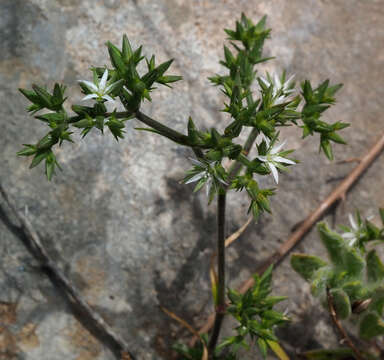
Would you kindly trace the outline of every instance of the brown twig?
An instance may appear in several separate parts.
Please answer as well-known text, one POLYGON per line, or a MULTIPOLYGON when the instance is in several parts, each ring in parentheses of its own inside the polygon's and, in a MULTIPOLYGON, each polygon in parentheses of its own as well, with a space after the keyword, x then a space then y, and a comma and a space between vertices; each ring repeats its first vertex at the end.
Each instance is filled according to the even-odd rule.
POLYGON ((361 159, 357 157, 354 157, 350 158, 342 160, 336 162, 336 164, 343 164, 348 163, 355 162, 359 163, 361 160, 361 159))
POLYGON ((327 299, 329 311, 330 311, 331 319, 341 335, 342 339, 341 341, 346 343, 352 350, 355 354, 357 360, 364 360, 360 352, 350 338, 343 327, 338 317, 334 306, 333 297, 328 287, 327 287, 326 291, 327 295, 327 299))
POLYGON ((186 321, 178 316, 174 313, 162 306, 160 306, 161 310, 164 312, 173 319, 179 323, 187 329, 195 336, 200 339, 201 342, 203 346, 203 352, 201 360, 208 360, 208 350, 206 345, 204 341, 199 335, 197 331, 186 321))
MULTIPOLYGON (((105 342, 111 345, 113 351, 120 359, 120 355, 132 360, 135 359, 128 349, 128 345, 104 320, 98 313, 93 310, 83 298, 73 284, 66 277, 51 258, 42 244, 39 236, 27 218, 21 212, 20 213, 10 201, 8 195, 0 183, 0 193, 8 206, 14 214, 21 227, 17 227, 7 218, 6 224, 14 233, 16 227, 21 233, 23 242, 31 253, 39 262, 42 270, 49 276, 53 284, 65 293, 71 305, 74 306, 75 310, 81 314, 82 320, 93 325, 98 336, 105 342)), ((3 215, 7 214, 3 210, 3 215)))
MULTIPOLYGON (((246 229, 252 221, 254 219, 251 215, 244 224, 237 230, 225 239, 225 248, 229 247, 232 243, 238 239, 246 229)), ((210 260, 210 273, 212 278, 213 276, 213 280, 216 284, 217 282, 217 276, 214 265, 217 254, 217 250, 211 255, 210 260)))
MULTIPOLYGON (((384 148, 384 134, 382 134, 378 140, 360 160, 358 164, 350 173, 330 194, 297 228, 287 240, 281 245, 279 249, 266 260, 256 271, 259 274, 263 273, 271 264, 279 264, 294 246, 296 246, 303 237, 330 207, 339 200, 344 200, 348 191, 358 179, 371 164, 381 152, 384 148)), ((212 326, 214 317, 212 313, 199 331, 200 334, 208 332, 212 326)), ((253 276, 243 283, 238 290, 243 293, 253 286, 254 282, 253 276)), ((195 339, 192 339, 191 344, 195 343, 195 339)))

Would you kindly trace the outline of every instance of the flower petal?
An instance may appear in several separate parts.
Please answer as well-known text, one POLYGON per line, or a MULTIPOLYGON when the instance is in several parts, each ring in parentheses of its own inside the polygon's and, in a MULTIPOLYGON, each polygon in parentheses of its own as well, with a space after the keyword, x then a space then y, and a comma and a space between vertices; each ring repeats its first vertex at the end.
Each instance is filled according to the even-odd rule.
POLYGON ((348 217, 351 225, 354 230, 357 231, 358 229, 358 227, 356 223, 354 218, 353 218, 352 214, 349 214, 348 217))
POLYGON ((281 149, 282 149, 286 142, 286 141, 281 142, 283 143, 277 144, 271 149, 270 154, 275 154, 279 153, 281 149))
POLYGON ((188 159, 196 166, 202 167, 205 168, 206 166, 205 164, 196 159, 190 158, 188 159))
POLYGON ((86 95, 83 99, 82 97, 82 101, 88 100, 91 99, 99 97, 95 94, 88 94, 90 95, 86 95))
POLYGON ((291 75, 285 82, 285 85, 288 87, 292 81, 295 76, 295 74, 291 75))
POLYGON ((204 177, 205 173, 204 175, 204 172, 200 172, 202 173, 199 173, 195 175, 185 182, 185 184, 188 184, 199 180, 204 177))
POLYGON ((257 159, 263 162, 268 162, 268 160, 266 156, 256 156, 257 159))
POLYGON ((345 232, 347 233, 343 233, 341 236, 345 239, 347 240, 350 239, 356 238, 356 235, 354 233, 350 232, 345 232))
POLYGON ((89 81, 83 80, 78 80, 78 82, 80 82, 87 86, 91 91, 98 92, 98 90, 97 86, 93 83, 89 81))
POLYGON ((274 100, 273 103, 274 105, 278 105, 282 104, 285 100, 285 97, 284 96, 280 96, 274 100))
POLYGON ((267 82, 269 81, 264 78, 265 77, 260 76, 260 80, 268 87, 270 87, 271 83, 270 85, 270 82, 267 82))
POLYGON ((274 84, 276 88, 276 90, 280 90, 282 87, 281 81, 280 80, 276 72, 274 75, 274 84))
POLYGON ((106 94, 113 90, 117 83, 118 85, 119 81, 118 81, 113 83, 109 85, 108 85, 104 91, 105 94, 106 92, 106 94))
POLYGON ((210 194, 210 193, 212 185, 212 179, 210 176, 206 183, 206 192, 207 198, 210 194))
POLYGON ((278 172, 275 166, 276 165, 271 164, 273 163, 268 163, 268 165, 271 171, 276 183, 278 184, 278 172))
POLYGON ((289 164, 293 165, 297 163, 292 160, 279 156, 274 156, 273 158, 273 162, 274 161, 281 163, 289 164))
POLYGON ((99 88, 100 92, 104 92, 105 90, 107 80, 108 76, 108 69, 106 68, 101 79, 99 84, 99 88))
POLYGON ((111 96, 107 95, 103 95, 102 98, 108 101, 113 102, 115 101, 111 96))

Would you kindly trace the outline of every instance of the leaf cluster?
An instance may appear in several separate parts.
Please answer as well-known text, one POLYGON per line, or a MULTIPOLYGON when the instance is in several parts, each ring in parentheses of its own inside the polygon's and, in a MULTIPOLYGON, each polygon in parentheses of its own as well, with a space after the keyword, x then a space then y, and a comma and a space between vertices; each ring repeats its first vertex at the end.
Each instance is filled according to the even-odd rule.
MULTIPOLYGON (((134 117, 134 112, 138 110, 141 102, 145 99, 151 100, 150 92, 154 90, 153 84, 158 83, 170 87, 170 83, 180 80, 181 76, 165 75, 173 60, 169 60, 156 67, 154 55, 149 59, 142 55, 142 46, 134 51, 128 39, 124 34, 121 50, 108 41, 107 45, 113 69, 107 69, 108 73, 107 83, 111 84, 108 88, 108 95, 113 99, 118 96, 128 111, 120 114, 115 111, 108 113, 105 104, 105 98, 98 96, 93 106, 73 105, 72 109, 76 115, 70 117, 62 105, 68 99, 64 97, 65 85, 55 84, 52 94, 40 86, 32 85, 32 90, 18 89, 32 104, 27 109, 32 115, 41 110, 47 110, 52 112, 34 116, 37 119, 47 124, 51 130, 36 144, 24 144, 24 148, 18 152, 18 156, 34 156, 30 168, 37 166, 41 161, 45 160, 45 171, 47 178, 51 180, 56 167, 60 168, 53 151, 53 147, 57 144, 61 145, 64 140, 72 142, 70 127, 82 129, 81 134, 84 137, 94 128, 103 133, 106 126, 117 140, 124 137, 125 122, 134 117), (147 72, 141 76, 136 68, 144 58, 147 65, 147 72)), ((93 83, 99 86, 106 67, 92 67, 93 83)), ((92 94, 92 90, 84 82, 78 81, 82 92, 86 95, 92 94)))
MULTIPOLYGON (((193 168, 187 172, 184 182, 190 182, 193 177, 198 181, 195 191, 207 185, 209 202, 217 193, 231 189, 247 192, 250 200, 249 211, 257 219, 263 211, 270 212, 270 197, 275 193, 273 188, 261 189, 256 177, 272 174, 277 182, 279 173, 296 162, 285 158, 291 151, 272 151, 265 140, 257 145, 257 154, 252 158, 248 156, 249 148, 258 135, 262 136, 273 144, 278 141, 280 126, 297 125, 301 119, 304 136, 321 133, 321 147, 329 158, 333 157, 330 142, 345 143, 336 132, 348 125, 340 122, 331 125, 319 119, 323 112, 335 102, 334 95, 341 85, 330 86, 327 80, 314 90, 308 80, 302 83, 302 94, 294 94, 295 83, 283 72, 281 76, 267 74, 266 78, 257 76, 256 66, 273 58, 263 56, 264 42, 270 37, 271 29, 266 27, 266 16, 255 24, 243 14, 233 30, 225 28, 231 47, 224 46, 224 58, 221 63, 227 71, 224 75, 217 74, 209 79, 213 85, 219 86, 226 99, 222 110, 230 115, 230 121, 222 133, 216 129, 202 130, 189 118, 186 135, 177 132, 147 117, 147 128, 136 128, 157 133, 194 150, 198 161, 206 166, 193 168), (242 146, 237 139, 246 128, 250 128, 249 140, 242 146), (226 169, 222 165, 225 158, 234 161, 239 167, 226 169), (254 85, 258 87, 258 94, 253 94, 254 85), (303 98, 304 106, 299 109, 303 98)), ((45 158, 47 178, 51 179, 57 162, 53 150, 54 145, 61 144, 64 140, 71 141, 72 128, 80 128, 83 138, 94 128, 103 133, 106 127, 117 140, 124 138, 126 121, 138 116, 141 103, 146 100, 151 101, 151 94, 157 84, 168 86, 182 77, 166 74, 173 60, 157 64, 154 55, 146 57, 141 46, 134 48, 125 34, 120 48, 110 42, 106 43, 112 67, 91 67, 93 83, 85 80, 78 81, 86 100, 92 98, 94 102, 93 106, 73 105, 74 116, 70 117, 63 107, 65 87, 56 84, 52 94, 37 86, 33 86, 33 91, 19 89, 33 104, 27 109, 33 113, 45 109, 52 112, 34 117, 50 125, 50 129, 47 135, 36 144, 26 144, 19 156, 35 156, 31 164, 35 166, 45 158), (104 102, 119 99, 125 108, 126 112, 108 111, 104 102), (147 69, 139 71, 141 65, 147 69)))
POLYGON ((358 228, 340 227, 346 232, 341 235, 337 232, 332 230, 324 223, 319 223, 317 227, 321 240, 327 251, 330 262, 324 260, 316 256, 305 254, 293 254, 291 258, 291 264, 294 270, 310 283, 313 295, 322 297, 325 303, 326 297, 326 289, 328 289, 332 297, 337 315, 340 319, 347 319, 358 318, 361 338, 367 339, 384 334, 384 322, 382 318, 384 309, 384 289, 383 285, 384 275, 384 265, 380 259, 375 248, 367 249, 368 245, 382 244, 384 240, 384 209, 379 209, 383 225, 380 229, 367 219, 363 221, 357 212, 358 228), (350 237, 352 233, 355 237, 352 242, 350 237))
POLYGON ((123 37, 121 50, 110 42, 106 42, 111 62, 114 68, 110 73, 116 74, 118 79, 123 81, 124 85, 122 91, 119 95, 120 99, 127 110, 133 113, 139 109, 141 102, 145 99, 151 101, 150 92, 155 89, 154 84, 157 83, 168 86, 172 83, 182 79, 182 76, 169 75, 165 75, 165 73, 173 62, 173 58, 157 66, 154 55, 149 59, 142 55, 142 45, 134 51, 127 37, 125 34, 123 37), (147 72, 141 76, 137 68, 140 62, 145 59, 147 67, 147 72))
POLYGON ((303 138, 316 132, 320 134, 320 147, 328 158, 331 160, 333 159, 333 153, 331 145, 331 142, 342 144, 346 144, 345 140, 336 132, 349 126, 349 123, 344 123, 339 121, 333 124, 329 124, 321 120, 320 119, 322 113, 330 107, 330 105, 335 103, 334 94, 343 86, 340 84, 329 86, 329 80, 326 80, 315 89, 313 89, 310 83, 307 79, 301 86, 302 90, 302 94, 305 101, 302 111, 302 117, 303 125, 301 126, 303 130, 303 138))
POLYGON ((33 103, 28 107, 28 111, 34 114, 40 110, 44 109, 54 111, 34 117, 47 124, 50 129, 48 133, 35 144, 24 144, 24 148, 17 153, 18 156, 33 156, 30 168, 35 167, 45 159, 45 172, 49 181, 55 172, 56 167, 60 168, 52 149, 53 146, 57 144, 61 145, 65 141, 73 142, 70 135, 73 133, 69 131, 68 116, 63 108, 63 104, 66 99, 64 95, 66 87, 56 83, 54 86, 52 93, 50 93, 45 89, 36 85, 31 86, 33 90, 19 89, 22 94, 33 103))
MULTIPOLYGON (((250 198, 250 208, 256 220, 263 211, 270 211, 269 197, 274 194, 274 189, 260 189, 254 175, 269 175, 275 166, 276 171, 283 171, 287 168, 280 163, 274 162, 271 167, 266 160, 261 160, 259 155, 265 155, 263 141, 258 148, 258 155, 251 159, 245 156, 247 150, 235 141, 245 128, 250 128, 254 137, 258 134, 262 134, 274 142, 278 140, 277 126, 298 125, 298 120, 302 121, 306 136, 321 132, 321 147, 329 158, 332 158, 332 151, 329 141, 345 143, 336 132, 348 125, 339 122, 332 125, 320 120, 320 116, 334 101, 334 95, 341 85, 329 86, 329 81, 325 82, 313 91, 308 79, 302 85, 304 93, 293 95, 295 83, 287 79, 285 71, 280 77, 267 75, 267 79, 257 76, 255 65, 273 59, 269 57, 263 57, 263 48, 265 40, 269 38, 271 29, 266 28, 266 16, 255 24, 242 13, 241 20, 236 22, 235 30, 225 29, 233 49, 224 45, 224 59, 220 62, 227 70, 226 75, 218 74, 208 79, 215 85, 220 87, 227 100, 222 110, 230 115, 231 120, 222 134, 215 129, 208 131, 199 131, 190 117, 188 124, 188 137, 190 145, 204 149, 204 158, 220 163, 226 157, 240 163, 246 169, 241 173, 233 174, 229 172, 225 178, 231 179, 229 187, 238 191, 246 190, 250 198), (256 80, 260 90, 259 97, 255 99, 251 88, 256 80), (303 98, 305 103, 301 111, 298 108, 303 98)), ((292 151, 285 151, 281 156, 287 155, 292 151)), ((199 183, 195 190, 201 187, 199 183)))
POLYGON ((278 341, 274 334, 274 328, 289 321, 287 316, 272 308, 278 303, 286 299, 284 296, 271 296, 272 266, 270 266, 262 276, 254 275, 254 283, 253 287, 243 294, 231 289, 228 290, 228 296, 230 303, 227 309, 227 313, 237 321, 238 325, 235 329, 236 335, 227 338, 217 347, 216 352, 218 355, 224 348, 229 348, 230 353, 235 355, 241 347, 249 349, 249 340, 252 342, 256 341, 259 349, 263 357, 266 357, 268 348, 271 341, 278 341))

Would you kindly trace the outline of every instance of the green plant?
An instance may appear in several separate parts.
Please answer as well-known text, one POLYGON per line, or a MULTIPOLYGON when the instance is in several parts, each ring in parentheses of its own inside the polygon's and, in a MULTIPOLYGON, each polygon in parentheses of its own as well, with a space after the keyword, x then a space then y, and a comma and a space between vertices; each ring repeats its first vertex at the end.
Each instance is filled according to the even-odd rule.
MULTIPOLYGON (((317 227, 321 240, 327 251, 330 263, 316 256, 305 254, 293 254, 291 258, 291 264, 294 270, 300 274, 303 278, 311 284, 311 290, 314 296, 320 297, 325 305, 330 308, 331 314, 334 308, 335 320, 342 319, 349 319, 359 324, 359 333, 361 338, 367 340, 377 336, 384 335, 384 322, 382 318, 384 308, 384 266, 377 253, 375 247, 382 244, 384 240, 384 227, 379 228, 367 219, 363 220, 358 211, 355 218, 349 215, 351 227, 340 226, 341 234, 335 231, 330 230, 326 223, 319 223, 317 227)), ((384 226, 384 209, 380 209, 381 220, 384 226)))
POLYGON ((220 62, 227 70, 226 75, 216 75, 209 78, 212 84, 219 87, 226 99, 222 110, 228 114, 229 122, 223 133, 214 128, 208 131, 201 130, 189 116, 187 134, 180 133, 142 113, 139 109, 143 101, 151 101, 151 94, 158 84, 171 87, 172 83, 181 80, 180 76, 166 74, 173 60, 156 65, 155 55, 149 58, 142 54, 142 46, 134 50, 125 34, 120 49, 108 41, 107 45, 112 67, 91 67, 93 82, 81 80, 79 84, 85 96, 83 100, 93 100, 93 106, 72 105, 75 115, 70 116, 63 106, 65 100, 65 86, 56 83, 52 92, 33 84, 32 90, 20 89, 21 93, 33 104, 28 107, 29 112, 48 126, 48 133, 36 144, 25 144, 18 156, 32 156, 31 168, 36 166, 44 160, 46 177, 51 180, 59 164, 54 153, 55 146, 74 141, 71 136, 74 130, 80 129, 84 138, 94 129, 103 133, 107 128, 117 140, 124 138, 125 123, 134 118, 148 126, 136 129, 153 132, 192 149, 196 157, 191 160, 194 166, 186 173, 184 183, 196 182, 195 191, 206 186, 209 203, 217 196, 218 202, 218 279, 213 285, 213 296, 216 308, 215 324, 209 340, 203 340, 211 359, 221 349, 230 347, 228 358, 234 358, 238 346, 244 344, 248 335, 256 340, 264 357, 274 338, 273 327, 285 322, 288 318, 273 309, 273 305, 283 298, 269 296, 271 281, 271 268, 261 278, 255 277, 255 286, 243 295, 229 289, 230 306, 226 308, 225 285, 225 220, 226 194, 229 190, 246 191, 250 201, 249 209, 256 221, 262 212, 271 212, 269 198, 275 194, 275 188, 260 188, 256 176, 272 176, 277 184, 279 179, 279 173, 296 164, 296 160, 288 158, 293 150, 283 150, 285 142, 279 142, 279 127, 293 125, 301 128, 303 137, 320 134, 320 148, 329 159, 333 158, 331 142, 345 144, 338 132, 349 125, 341 122, 330 124, 320 119, 322 115, 335 101, 334 95, 340 89, 341 84, 331 86, 328 79, 314 88, 308 79, 301 83, 301 92, 297 92, 292 76, 288 77, 285 71, 280 75, 257 76, 256 66, 273 58, 262 55, 264 42, 270 35, 271 30, 266 27, 266 16, 255 24, 243 14, 234 31, 225 29, 233 49, 224 46, 224 60, 220 62), (239 323, 237 334, 217 347, 223 317, 227 313, 231 314, 239 323), (119 99, 126 111, 107 111, 106 102, 112 103, 119 99), (249 127, 249 134, 244 144, 239 144, 237 138, 249 127), (252 158, 247 155, 256 141, 257 155, 252 158), (146 71, 139 73, 138 64, 146 62, 146 71), (231 166, 226 168, 222 165, 225 159, 233 160, 231 166), (39 110, 47 110, 45 114, 35 115, 39 110), (257 92, 253 92, 253 85, 257 85, 257 92))

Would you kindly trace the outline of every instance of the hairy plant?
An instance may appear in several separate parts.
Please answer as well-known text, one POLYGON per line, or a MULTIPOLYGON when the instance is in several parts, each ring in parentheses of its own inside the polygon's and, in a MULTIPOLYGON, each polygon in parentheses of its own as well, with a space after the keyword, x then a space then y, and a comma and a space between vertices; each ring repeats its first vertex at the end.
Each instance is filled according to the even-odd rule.
POLYGON ((368 340, 378 336, 384 335, 384 321, 383 317, 384 307, 384 265, 378 255, 376 247, 384 243, 384 209, 380 209, 380 213, 383 227, 379 228, 367 219, 362 219, 357 210, 355 219, 350 213, 350 226, 340 226, 341 233, 329 229, 326 223, 322 222, 317 225, 320 238, 328 253, 329 262, 313 255, 303 254, 293 254, 291 258, 291 264, 294 270, 300 274, 305 280, 311 284, 311 291, 314 296, 320 297, 323 303, 330 311, 337 323, 338 319, 351 320, 359 326, 359 334, 362 339, 368 340))

